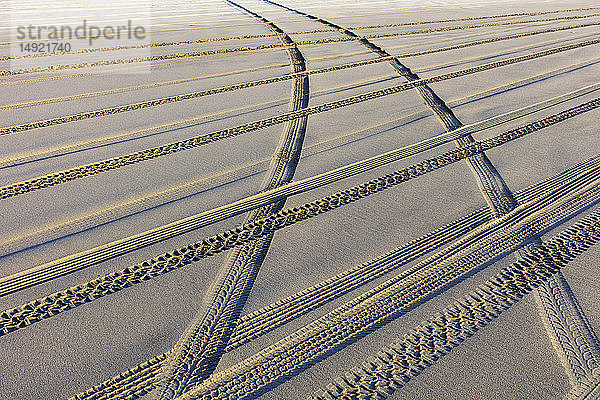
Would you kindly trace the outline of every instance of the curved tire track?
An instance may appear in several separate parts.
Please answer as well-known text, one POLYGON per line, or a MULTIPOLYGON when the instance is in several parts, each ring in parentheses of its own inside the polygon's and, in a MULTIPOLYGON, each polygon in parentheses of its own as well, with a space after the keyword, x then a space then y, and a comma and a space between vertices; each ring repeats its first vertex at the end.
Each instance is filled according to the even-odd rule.
MULTIPOLYGON (((274 233, 272 232, 263 237, 234 249, 222 266, 214 281, 215 285, 206 296, 204 305, 185 330, 163 364, 163 369, 152 398, 159 400, 167 400, 181 395, 189 386, 197 384, 210 375, 216 367, 225 349, 268 250, 274 233)), ((306 130, 307 117, 290 121, 284 129, 280 143, 272 159, 267 176, 260 191, 270 190, 291 181, 300 157, 306 130)), ((293 74, 306 70, 305 59, 289 36, 274 24, 257 14, 231 1, 227 0, 228 4, 239 9, 255 18, 275 34, 287 50, 293 74)), ((309 86, 308 75, 295 78, 290 106, 291 113, 306 108, 309 101, 309 86)), ((284 198, 251 212, 245 221, 254 221, 279 212, 283 209, 286 199, 284 198)))
POLYGON ((20 195, 85 177, 91 176, 132 164, 194 148, 223 139, 258 130, 315 114, 328 111, 397 93, 431 83, 443 81, 529 60, 600 43, 600 39, 593 39, 521 56, 515 57, 429 78, 424 78, 388 88, 363 94, 324 104, 305 108, 301 110, 287 113, 204 135, 147 149, 55 173, 0 187, 0 200, 20 195))
POLYGON ((274 231, 348 204, 417 177, 537 131, 544 128, 600 107, 600 97, 559 113, 473 144, 455 149, 379 178, 292 209, 288 209, 261 219, 249 222, 237 228, 189 245, 110 274, 98 278, 85 284, 69 288, 0 313, 0 337, 35 323, 150 279, 210 256, 269 235, 274 231))
MULTIPOLYGON (((411 251, 428 253, 462 236, 462 232, 474 229, 492 220, 493 216, 487 206, 452 222, 412 241, 387 254, 369 262, 350 269, 303 291, 242 317, 226 350, 231 351, 256 337, 269 332, 285 323, 318 307, 322 304, 348 292, 355 286, 363 284, 394 270, 410 260, 403 255, 411 251), (390 260, 394 263, 386 267, 390 260)), ((151 390, 152 381, 158 374, 166 356, 164 353, 69 399, 72 400, 98 400, 112 398, 135 399, 151 390)), ((591 175, 592 170, 597 170, 600 166, 600 154, 516 193, 519 202, 529 202, 556 190, 571 179, 587 174, 593 179, 598 177, 597 173, 591 175)))

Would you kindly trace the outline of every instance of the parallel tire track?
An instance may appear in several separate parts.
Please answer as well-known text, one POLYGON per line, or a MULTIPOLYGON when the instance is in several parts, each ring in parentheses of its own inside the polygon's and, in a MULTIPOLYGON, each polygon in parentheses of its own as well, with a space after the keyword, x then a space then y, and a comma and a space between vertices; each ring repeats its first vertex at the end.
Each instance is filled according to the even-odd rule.
MULTIPOLYGON (((478 210, 460 219, 456 220, 404 245, 381 257, 346 271, 303 291, 242 317, 236 331, 227 349, 232 350, 279 327, 290 321, 315 309, 329 301, 343 295, 364 284, 401 267, 438 248, 446 245, 459 238, 464 234, 492 220, 493 214, 488 207, 478 210)), ((516 197, 520 202, 528 202, 557 188, 568 180, 585 174, 589 180, 600 178, 600 155, 565 171, 561 179, 549 179, 519 193, 516 197), (544 186, 547 182, 552 182, 552 186, 544 186)), ((410 269, 401 273, 402 276, 407 276, 415 272, 410 269)))
MULTIPOLYGON (((253 196, 173 222, 169 224, 78 253, 35 267, 23 270, 18 273, 0 278, 0 296, 8 294, 70 273, 143 247, 225 219, 259 207, 265 206, 281 199, 326 185, 422 152, 465 135, 487 129, 546 108, 600 89, 600 84, 596 84, 554 98, 484 120, 448 133, 441 134, 414 144, 318 175, 265 191, 253 196)), ((197 185, 192 183, 191 187, 176 188, 175 194, 185 194, 197 185)), ((152 196, 151 201, 156 199, 152 196)))
MULTIPOLYGON (((0 169, 12 167, 45 159, 63 156, 75 152, 83 151, 112 144, 124 140, 130 140, 154 133, 163 133, 168 129, 179 127, 187 127, 183 124, 201 120, 207 116, 225 115, 225 111, 217 112, 191 119, 136 130, 79 142, 72 143, 60 146, 22 154, 0 159, 0 169)), ((507 90, 538 80, 582 67, 588 66, 599 59, 594 58, 535 75, 506 84, 496 88, 496 91, 507 90)), ((30 102, 41 104, 48 101, 61 101, 69 98, 55 98, 30 102)), ((250 108, 254 106, 244 106, 227 110, 231 112, 250 108)), ((433 67, 426 67, 419 70, 429 71, 442 66, 437 64, 433 67)), ((486 93, 490 95, 496 93, 491 91, 483 91, 476 93, 482 96, 486 93)), ((485 55, 484 59, 491 57, 498 57, 499 53, 485 55)), ((5 107, 13 106, 18 107, 27 103, 16 103, 5 107)), ((267 103, 262 103, 258 105, 276 104, 275 99, 267 103)), ((92 92, 83 95, 97 95, 102 92, 92 92)), ((460 62, 473 61, 473 58, 468 58, 460 62)), ((313 93, 322 93, 327 91, 323 89, 313 93)), ((549 41, 542 44, 556 43, 556 41, 549 41)), ((134 90, 139 87, 121 88, 134 90)), ((573 41, 583 36, 573 37, 573 41)), ((443 66, 449 66, 452 62, 443 66)), ((285 66, 284 63, 277 66, 285 66)), ((341 87, 337 86, 330 89, 341 87)))
POLYGON ((75 114, 0 128, 0 136, 40 128, 111 115, 193 99, 221 93, 295 79, 299 76, 325 73, 370 65, 387 61, 392 61, 398 58, 405 58, 459 49, 472 46, 519 38, 528 36, 565 30, 600 24, 596 23, 549 29, 541 31, 528 32, 493 38, 433 49, 413 52, 397 55, 392 55, 384 57, 318 69, 305 71, 226 86, 178 95, 171 96, 150 100, 75 114))
MULTIPOLYGON (((393 251, 367 263, 359 265, 303 291, 274 303, 248 315, 242 316, 226 350, 233 350, 255 338, 269 332, 286 323, 317 308, 321 305, 377 278, 395 270, 411 261, 411 257, 417 258, 419 253, 426 254, 462 236, 464 232, 468 232, 492 220, 493 214, 485 207, 439 228, 404 245, 393 251)), ((122 373, 71 398, 68 400, 98 400, 111 398, 128 399, 135 399, 151 390, 152 383, 160 371, 160 366, 167 355, 163 354, 122 373)), ((516 193, 516 197, 519 202, 528 202, 557 190, 562 185, 575 178, 600 167, 600 155, 598 155, 516 193)), ((599 175, 593 174, 589 179, 596 179, 599 175)))
POLYGON ((452 150, 395 172, 298 207, 285 210, 265 218, 247 223, 237 228, 148 260, 144 262, 98 278, 85 284, 70 288, 5 311, 0 314, 0 336, 4 335, 97 299, 150 279, 234 247, 266 236, 279 229, 337 208, 445 166, 490 149, 565 120, 600 107, 600 97, 583 104, 482 141, 452 150))
POLYGON ((411 277, 393 278, 322 317, 225 371, 218 373, 177 399, 179 400, 204 399, 253 398, 289 379, 330 354, 416 307, 495 259, 515 250, 532 236, 543 232, 581 212, 600 201, 600 180, 596 180, 582 188, 580 183, 568 184, 556 193, 552 193, 516 208, 509 213, 477 229, 442 251, 418 264, 419 271, 411 277))
MULTIPOLYGON (((15 56, 0 56, 0 61, 5 60, 54 56, 99 52, 126 50, 132 49, 165 47, 226 41, 277 37, 276 33, 267 34, 249 35, 192 40, 173 42, 165 42, 136 45, 83 49, 75 51, 47 53, 35 53, 27 55, 15 56)), ((511 17, 532 16, 565 12, 586 11, 599 9, 596 7, 587 7, 589 8, 570 9, 536 13, 527 13, 507 14, 501 15, 428 21, 399 23, 352 27, 347 29, 356 30, 422 25, 438 23, 458 22, 511 17)), ((480 27, 502 25, 524 24, 534 22, 561 21, 588 18, 600 15, 600 14, 591 14, 589 15, 565 16, 547 19, 541 19, 530 21, 519 21, 503 23, 451 27, 439 28, 431 28, 435 30, 412 31, 416 33, 405 33, 408 34, 415 34, 475 28, 480 27)), ((336 32, 336 29, 320 29, 318 30, 312 30, 293 32, 288 32, 287 35, 301 35, 319 33, 336 32)), ((6 43, 0 43, 1 46, 6 43)))
MULTIPOLYGON (((236 248, 223 263, 205 299, 206 307, 202 307, 182 334, 163 364, 163 370, 154 395, 156 399, 171 399, 180 395, 190 386, 199 383, 213 372, 222 356, 269 248, 273 237, 272 233, 260 239, 236 248)), ((300 157, 306 131, 307 117, 293 121, 285 126, 279 145, 274 154, 266 177, 260 191, 273 189, 292 180, 300 157)), ((256 19, 277 35, 282 44, 286 44, 292 73, 306 70, 305 59, 289 36, 276 25, 257 14, 229 0, 226 3, 243 11, 256 19)), ((308 76, 302 76, 295 79, 290 107, 293 112, 309 106, 309 85, 308 76)), ((284 208, 286 198, 254 210, 247 216, 246 221, 254 221, 279 212, 284 208)))
MULTIPOLYGON (((78 54, 146 48, 151 48, 186 45, 229 40, 236 40, 277 37, 277 34, 265 34, 263 35, 251 35, 227 38, 205 39, 135 45, 126 46, 82 49, 65 52, 47 53, 34 53, 12 56, 0 56, 0 61, 78 54)), ((382 38, 415 35, 473 29, 483 27, 518 25, 532 23, 565 21, 590 18, 599 16, 600 14, 588 14, 590 15, 567 16, 521 21, 517 21, 485 23, 462 26, 441 27, 385 34, 367 35, 363 38, 382 38)), ((290 44, 284 43, 280 44, 266 45, 244 47, 238 48, 213 50, 202 52, 193 52, 178 54, 178 58, 246 51, 285 47, 290 44)), ((349 39, 331 38, 311 41, 300 41, 295 44, 299 46, 318 44, 353 41, 349 39)), ((404 24, 385 24, 362 27, 350 28, 354 30, 404 26, 404 24)), ((321 30, 288 33, 288 35, 333 32, 337 29, 323 29, 321 30)), ((145 59, 141 61, 156 61, 156 57, 164 57, 153 55, 151 59, 145 59)), ((115 60, 106 60, 101 63, 115 60)))
MULTIPOLYGON (((269 158, 196 181, 112 206, 108 208, 67 221, 35 231, 12 237, 0 241, 0 257, 9 254, 73 234, 134 214, 190 196, 236 180, 246 178, 255 174, 265 172, 269 163, 269 158)), ((588 66, 599 59, 591 59, 585 61, 538 74, 490 89, 485 90, 462 98, 449 101, 448 106, 459 105, 501 92, 512 89, 565 72, 588 66)), ((342 145, 376 128, 370 128, 308 146, 303 149, 302 158, 309 156, 323 150, 342 145)), ((405 122, 430 114, 424 110, 401 118, 395 122, 405 122)), ((5 284, 5 280, 0 277, 0 297, 5 292, 1 289, 5 284)), ((382 125, 388 126, 391 122, 382 125)), ((4 165, 0 162, 0 168, 4 165)))
MULTIPOLYGON (((502 178, 486 155, 483 152, 467 159, 470 166, 478 180, 478 184, 486 200, 494 212, 498 214, 512 209, 516 204, 508 188, 502 178)), ((436 95, 428 85, 422 85, 416 88, 420 96, 442 123, 447 132, 454 131, 464 126, 440 97, 436 95)), ((353 32, 321 18, 279 4, 270 0, 262 0, 264 1, 303 16, 320 23, 340 30, 341 33, 349 37, 358 39, 360 43, 382 58, 390 57, 389 53, 371 42, 365 38, 360 38, 353 32)), ((391 66, 403 77, 409 81, 417 81, 421 78, 413 72, 396 58, 390 60, 391 66)), ((471 135, 466 135, 456 140, 456 146, 468 144, 474 141, 471 135)))
MULTIPOLYGON (((478 287, 467 295, 428 320, 419 325, 400 340, 384 348, 374 356, 370 357, 359 366, 354 368, 314 395, 312 399, 316 400, 377 398, 384 399, 412 379, 486 325, 548 279, 577 256, 600 240, 600 212, 596 211, 529 253, 522 259, 512 264, 478 287)), ((188 395, 186 399, 194 398, 188 395)))
MULTIPOLYGON (((0 70, 0 76, 10 76, 33 73, 85 68, 100 66, 135 63, 186 58, 241 52, 256 51, 270 49, 276 49, 285 47, 279 44, 268 44, 264 45, 206 51, 201 51, 155 56, 141 57, 126 59, 106 60, 102 61, 41 67, 30 68, 17 70, 0 70)), ((544 30, 528 32, 502 37, 486 39, 478 41, 419 52, 414 53, 415 55, 428 54, 457 49, 500 41, 531 36, 540 34, 549 33, 600 25, 600 23, 595 22, 562 27, 552 28, 544 30)), ((312 40, 312 41, 295 42, 297 46, 308 46, 332 43, 349 42, 357 40, 356 38, 337 38, 333 39, 312 40)), ((379 35, 370 35, 362 37, 367 39, 403 36, 399 34, 381 34, 379 35)), ((406 55, 399 55, 395 57, 406 57, 406 55)))
POLYGON ((503 60, 428 78, 424 78, 385 89, 379 90, 324 104, 306 108, 231 128, 160 146, 74 168, 9 185, 0 187, 0 200, 8 198, 82 178, 162 156, 172 154, 223 139, 254 131, 318 113, 324 112, 378 98, 401 92, 420 86, 464 76, 496 68, 542 57, 570 50, 600 43, 600 39, 589 40, 503 60))

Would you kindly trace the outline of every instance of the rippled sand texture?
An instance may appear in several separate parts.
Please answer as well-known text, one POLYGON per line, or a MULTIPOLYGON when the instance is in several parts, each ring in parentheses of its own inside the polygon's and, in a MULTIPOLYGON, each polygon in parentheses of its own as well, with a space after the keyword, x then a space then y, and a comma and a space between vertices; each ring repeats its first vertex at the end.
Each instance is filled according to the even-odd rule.
POLYGON ((600 280, 596 271, 600 257, 600 140, 596 124, 600 111, 600 4, 583 1, 435 1, 315 2, 256 0, 121 2, 10 2, 0 8, 0 184, 0 347, 0 398, 32 400, 185 399, 600 399, 600 280), (47 54, 15 53, 18 43, 10 34, 18 23, 55 24, 91 17, 107 22, 147 15, 147 41, 47 54))

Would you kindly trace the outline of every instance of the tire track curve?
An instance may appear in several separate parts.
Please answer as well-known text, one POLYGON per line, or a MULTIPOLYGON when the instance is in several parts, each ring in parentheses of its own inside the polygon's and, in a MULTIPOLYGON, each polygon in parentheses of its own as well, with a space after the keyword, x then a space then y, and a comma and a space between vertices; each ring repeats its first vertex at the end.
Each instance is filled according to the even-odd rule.
POLYGON ((328 103, 310 107, 227 129, 147 149, 121 156, 50 174, 13 184, 0 187, 0 200, 16 196, 89 176, 98 174, 158 157, 197 147, 219 140, 258 130, 267 127, 276 125, 299 118, 324 112, 405 91, 419 86, 473 74, 479 72, 538 58, 570 50, 600 43, 600 39, 593 39, 525 55, 511 58, 428 78, 424 78, 388 88, 359 95, 328 103))
POLYGON ((420 270, 411 277, 398 280, 393 278, 338 308, 225 371, 216 374, 178 398, 179 400, 236 398, 241 399, 254 398, 286 381, 320 360, 429 299, 483 267, 490 262, 515 250, 533 235, 543 232, 585 210, 600 201, 600 179, 582 187, 574 183, 533 201, 522 205, 470 233, 437 254, 418 264, 420 270))
POLYGON ((110 274, 105 275, 87 283, 67 289, 0 313, 0 337, 35 323, 129 287, 234 247, 263 237, 279 229, 337 208, 445 166, 506 143, 567 119, 600 107, 600 97, 590 101, 556 114, 470 145, 454 149, 384 176, 292 209, 287 209, 267 217, 247 223, 237 228, 189 245, 110 274))
MULTIPOLYGON (((305 314, 361 285, 395 270, 411 261, 410 257, 419 258, 418 253, 426 254, 451 242, 460 238, 463 234, 491 221, 493 216, 487 206, 454 221, 405 244, 393 251, 369 262, 353 268, 311 287, 247 315, 242 316, 226 350, 231 351, 256 338, 271 331, 300 316, 305 314)), ((70 398, 69 400, 102 400, 115 398, 124 399, 136 399, 152 390, 154 380, 160 371, 160 365, 164 362, 166 355, 162 354, 70 398)), ((597 179, 600 165, 600 154, 520 191, 515 194, 520 203, 532 201, 536 198, 557 190, 562 185, 585 174, 591 179, 597 179)))
MULTIPOLYGON (((510 191, 499 174, 486 155, 482 152, 471 157, 467 160, 477 179, 484 197, 492 209, 497 213, 501 210, 507 211, 513 208, 516 204, 510 193, 510 191)), ((447 132, 453 131, 462 127, 463 125, 448 107, 442 99, 434 93, 427 84, 416 87, 420 96, 428 107, 432 110, 442 123, 447 132)), ((290 11, 327 26, 337 29, 343 34, 358 41, 363 45, 383 59, 391 56, 388 52, 364 38, 359 37, 353 32, 323 19, 283 5, 270 0, 262 0, 265 2, 290 11)), ((413 72, 396 58, 392 58, 389 62, 396 72, 410 82, 419 81, 420 77, 413 72)), ((455 141, 457 146, 466 145, 475 141, 471 135, 465 135, 455 141)))
MULTIPOLYGON (((152 134, 164 133, 164 130, 179 127, 186 127, 183 123, 190 123, 212 116, 228 114, 226 110, 193 118, 117 134, 40 150, 11 156, 0 159, 0 169, 8 168, 49 158, 53 158, 112 144, 127 140, 132 140, 152 134)), ((531 83, 535 80, 536 75, 541 80, 543 76, 550 77, 574 69, 587 66, 597 59, 589 59, 584 61, 549 71, 529 77, 531 83)), ((36 103, 44 103, 58 101, 68 101, 81 95, 74 95, 72 99, 68 97, 45 99, 31 102, 6 105, 7 108, 18 107, 27 107, 36 103)), ((487 54, 481 57, 462 59, 457 62, 461 63, 477 60, 485 60, 503 55, 505 51, 498 53, 487 54)), ((420 68, 417 72, 433 71, 437 69, 454 65, 458 65, 455 61, 450 63, 438 64, 428 67, 420 68)), ((228 112, 251 109, 252 107, 265 106, 275 104, 275 100, 251 106, 244 106, 228 110, 228 112)), ((563 42, 562 38, 558 41, 554 40, 536 43, 535 47, 563 42)), ((522 79, 503 86, 507 88, 514 88, 519 82, 526 83, 522 79)), ((104 92, 92 92, 83 94, 85 98, 100 95, 104 92)), ((183 81, 212 77, 220 74, 214 74, 201 77, 187 78, 183 81)), ((525 49, 533 49, 529 46, 521 46, 511 49, 512 52, 525 49)), ((569 39, 573 41, 590 36, 585 34, 575 36, 569 39)), ((141 89, 141 86, 135 86, 116 89, 133 90, 141 89)), ((321 89, 312 94, 324 93, 328 90, 321 89)), ((286 66, 286 64, 274 64, 270 67, 276 67, 286 66)), ((237 70, 236 73, 253 70, 253 69, 237 70)), ((159 84, 169 84, 176 81, 159 82, 159 84)), ((396 75, 391 74, 380 78, 390 78, 396 75)), ((341 88, 341 85, 330 89, 341 88)), ((6 106, 0 106, 1 110, 6 106)), ((282 98, 278 101, 287 100, 282 98)), ((482 91, 477 94, 485 93, 482 91)), ((261 69, 266 67, 257 67, 261 69)))
MULTIPOLYGON (((590 369, 600 364, 600 348, 597 340, 585 318, 581 309, 576 307, 577 303, 566 283, 558 285, 555 277, 539 287, 539 291, 545 294, 537 297, 542 307, 542 316, 545 322, 545 326, 560 357, 566 363, 568 375, 577 381, 588 379, 591 375, 590 369), (559 302, 568 309, 560 309, 556 307, 559 302)), ((481 192, 496 216, 504 215, 519 205, 503 179, 484 152, 480 152, 467 160, 476 178, 481 192)), ((447 132, 460 128, 463 125, 446 105, 426 84, 417 88, 420 95, 442 122, 447 132)), ((347 36, 357 37, 354 33, 322 19, 287 7, 279 5, 280 7, 287 9, 328 26, 337 28, 347 36)), ((409 81, 418 80, 418 76, 412 72, 397 60, 391 60, 392 67, 409 81)), ((387 52, 365 39, 360 39, 361 43, 383 57, 390 56, 387 52)), ((475 141, 470 134, 456 140, 457 147, 475 141)), ((542 243, 539 237, 533 237, 529 246, 534 248, 542 243)), ((262 0, 268 3, 278 5, 270 0, 262 0)), ((520 249, 519 253, 525 253, 528 249, 520 249)))
MULTIPOLYGON (((260 207, 268 205, 281 199, 326 185, 422 152, 431 149, 467 134, 481 131, 595 91, 600 89, 600 84, 596 84, 538 103, 484 120, 468 126, 424 140, 420 142, 324 173, 263 192, 224 206, 213 209, 179 220, 163 226, 65 257, 0 278, 0 297, 23 289, 70 273, 143 247, 260 207)), ((175 196, 180 192, 184 195, 189 193, 190 187, 175 188, 175 196)), ((561 117, 552 122, 552 118, 545 120, 538 128, 561 121, 561 117)), ((192 184, 191 188, 195 188, 200 182, 192 184)), ((153 201, 156 197, 151 197, 148 201, 153 201)))
MULTIPOLYGON (((152 396, 158 400, 165 400, 174 398, 186 391, 188 386, 197 384, 210 375, 214 371, 224 352, 230 337, 236 325, 273 238, 274 231, 263 237, 234 249, 224 262, 214 280, 214 284, 205 296, 204 304, 186 328, 163 364, 163 369, 158 381, 155 385, 156 389, 152 396)), ((293 178, 300 156, 306 131, 307 117, 290 121, 284 129, 280 143, 273 157, 266 177, 260 191, 269 190, 290 182, 293 178)), ((304 58, 290 37, 272 22, 232 1, 227 0, 228 4, 255 18, 273 32, 286 47, 292 71, 297 72, 307 70, 304 58)), ((289 111, 296 111, 307 107, 309 100, 309 84, 307 75, 295 79, 289 111)), ((283 199, 254 210, 247 216, 246 222, 257 220, 282 211, 287 199, 283 199)))

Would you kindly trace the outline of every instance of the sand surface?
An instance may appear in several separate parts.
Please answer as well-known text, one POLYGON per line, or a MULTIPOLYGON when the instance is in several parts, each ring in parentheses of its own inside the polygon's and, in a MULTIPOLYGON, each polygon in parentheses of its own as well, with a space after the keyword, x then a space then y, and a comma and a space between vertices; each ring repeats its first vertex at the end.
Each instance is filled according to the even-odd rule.
MULTIPOLYGON (((0 277, 4 277, 258 194, 286 124, 280 124, 1 200, 0 277), (172 190, 184 184, 191 188, 184 194, 172 190)), ((0 399, 46 400, 68 398, 171 349, 199 310, 229 255, 224 252, 0 336, 0 399)), ((276 232, 242 312, 243 317, 383 254, 477 210, 490 207, 468 162, 461 161, 276 232)), ((271 45, 277 47, 181 58, 0 76, 0 126, 6 127, 290 74, 288 54, 276 35, 160 47, 38 57, 27 63, 36 67, 271 45), (46 103, 14 106, 53 98, 46 103)), ((539 12, 600 6, 590 1, 373 1, 308 1, 284 0, 280 3, 346 28, 420 22, 424 24, 354 30, 359 35, 379 35, 433 28, 514 21, 519 23, 368 39, 424 79, 600 37, 598 25, 532 35, 417 56, 401 57, 408 53, 506 36, 600 21, 600 16, 565 20, 539 21, 534 20, 600 13, 600 9, 515 17, 434 23, 428 21, 539 12)), ((49 125, 0 136, 0 187, 96 162, 288 113, 295 80, 283 81, 104 116, 49 125), (4 168, 2 162, 26 156, 33 159, 4 168), (106 138, 123 134, 123 140, 106 138)), ((541 318, 534 294, 527 296, 388 397, 394 399, 562 399, 576 385, 541 318)), ((304 179, 445 133, 444 126, 414 89, 310 115, 293 181, 304 179)), ((600 74, 600 43, 430 84, 430 88, 466 126, 596 83, 600 74)), ((356 340, 347 341, 318 361, 264 389, 260 399, 305 399, 473 289, 520 257, 512 248, 473 274, 356 340)), ((593 110, 485 152, 510 191, 517 192, 599 154, 598 110, 593 110)), ((271 34, 267 26, 226 2, 121 2, 103 11, 104 2, 85 3, 107 20, 149 11, 153 32, 149 40, 156 43, 271 34)), ((317 21, 260 0, 240 0, 239 4, 276 25, 294 41, 333 40, 297 46, 310 70, 375 59, 377 55, 356 41, 333 42, 346 36, 340 31, 306 33, 329 28, 317 21)), ((39 284, 0 297, 0 308, 10 309, 233 228, 244 222, 243 214, 184 233, 39 284)), ((309 108, 406 83, 388 62, 382 62, 309 76, 309 108)), ((442 249, 444 244, 382 276, 363 283, 221 357, 215 373, 224 372, 397 275, 442 249)), ((566 266, 562 272, 590 329, 588 340, 596 343, 590 365, 600 365, 600 343, 593 333, 600 331, 600 279, 597 273, 600 251, 593 247, 566 266)), ((287 198, 285 208, 296 207, 456 148, 452 141, 410 157, 287 198)), ((21 21, 34 20, 35 10, 45 6, 57 13, 45 17, 54 22, 67 15, 68 3, 25 2, 10 2, 0 10, 0 41, 5 42, 18 14, 21 21)), ((597 91, 473 134, 474 140, 483 140, 599 97, 597 91)), ((546 240, 597 209, 595 204, 538 233, 546 240)), ((3 58, 0 70, 16 70, 23 65, 3 58)), ((11 56, 8 45, 0 42, 0 57, 11 56)))

